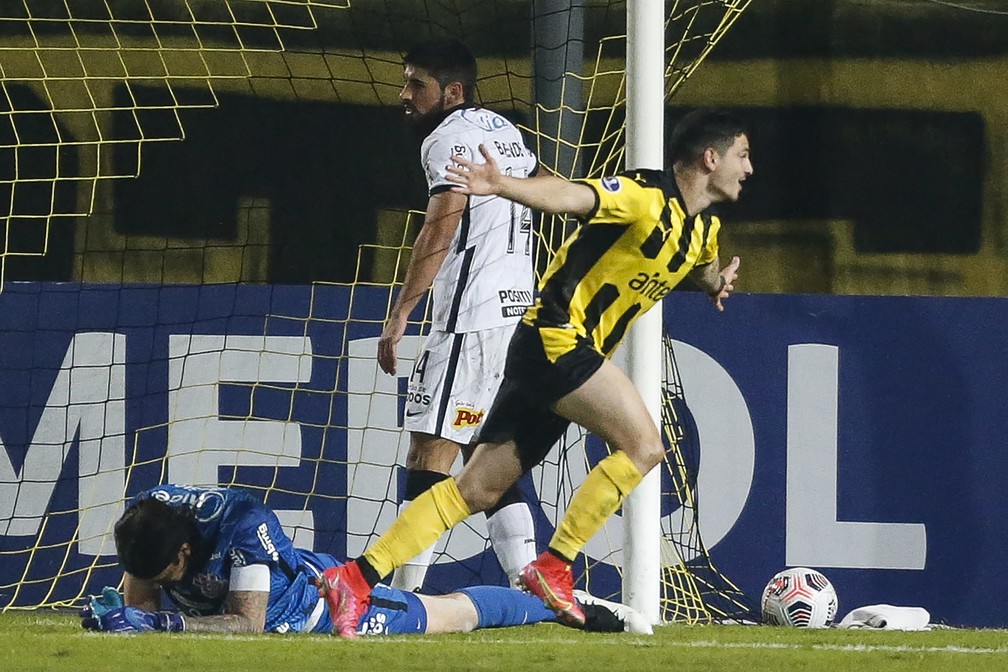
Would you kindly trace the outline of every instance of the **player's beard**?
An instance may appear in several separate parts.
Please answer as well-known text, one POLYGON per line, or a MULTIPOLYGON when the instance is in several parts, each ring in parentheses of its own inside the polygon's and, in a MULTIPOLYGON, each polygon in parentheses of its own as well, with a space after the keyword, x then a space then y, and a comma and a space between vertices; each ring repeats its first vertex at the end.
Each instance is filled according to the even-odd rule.
POLYGON ((426 138, 448 115, 453 110, 446 110, 443 101, 440 101, 437 107, 425 113, 421 114, 414 108, 412 113, 406 117, 408 123, 415 135, 421 138, 426 138))

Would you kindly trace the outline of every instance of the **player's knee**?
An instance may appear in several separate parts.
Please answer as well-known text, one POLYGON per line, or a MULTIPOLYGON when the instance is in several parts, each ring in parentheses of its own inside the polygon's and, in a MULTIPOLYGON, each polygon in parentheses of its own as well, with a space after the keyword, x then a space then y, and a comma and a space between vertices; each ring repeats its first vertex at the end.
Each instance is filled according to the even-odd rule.
POLYGON ((449 474, 451 468, 459 453, 459 445, 447 439, 427 434, 413 433, 411 437, 411 445, 406 457, 406 470, 431 471, 449 474))
POLYGON ((471 479, 460 478, 457 483, 463 498, 472 513, 482 512, 494 506, 501 497, 506 492, 507 488, 502 489, 481 481, 475 482, 471 479))
POLYGON ((664 459, 665 447, 658 432, 654 431, 637 436, 620 447, 632 460, 641 472, 645 474, 664 459))
POLYGON ((456 478, 456 482, 463 498, 473 513, 485 511, 496 504, 509 488, 517 482, 521 475, 521 463, 513 441, 501 444, 480 444, 473 456, 456 478))
POLYGON ((642 473, 647 473, 652 468, 656 466, 664 459, 665 453, 665 447, 659 436, 656 435, 651 442, 649 441, 644 444, 639 460, 642 473))
POLYGON ((476 513, 484 511, 492 507, 503 493, 494 493, 479 489, 475 489, 461 490, 463 497, 472 513, 476 513))

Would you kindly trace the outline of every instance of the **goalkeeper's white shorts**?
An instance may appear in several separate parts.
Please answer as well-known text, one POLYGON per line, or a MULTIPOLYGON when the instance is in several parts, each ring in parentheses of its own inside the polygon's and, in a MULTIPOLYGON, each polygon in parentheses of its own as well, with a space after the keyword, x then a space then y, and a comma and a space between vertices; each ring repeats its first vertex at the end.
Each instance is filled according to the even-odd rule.
POLYGON ((508 345, 514 330, 513 325, 497 328, 459 334, 435 331, 429 334, 415 361, 409 380, 403 423, 405 430, 435 435, 464 445, 473 442, 486 414, 490 407, 501 383, 508 345))

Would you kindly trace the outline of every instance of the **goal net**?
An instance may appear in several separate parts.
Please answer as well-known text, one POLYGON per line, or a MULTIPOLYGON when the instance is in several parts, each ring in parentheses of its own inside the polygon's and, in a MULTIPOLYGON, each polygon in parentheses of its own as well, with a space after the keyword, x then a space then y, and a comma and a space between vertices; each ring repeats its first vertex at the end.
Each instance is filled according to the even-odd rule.
MULTIPOLYGON (((0 561, 0 607, 64 606, 119 579, 108 534, 126 496, 166 480, 254 488, 279 514, 298 543, 353 556, 394 519, 407 440, 400 428, 404 380, 378 375, 373 346, 409 258, 424 199, 415 146, 405 134, 396 107, 404 48, 431 35, 456 35, 470 44, 479 60, 478 98, 520 124, 545 167, 567 176, 598 176, 624 167, 625 3, 612 0, 569 2, 497 0, 21 0, 0 6, 0 204, 7 203, 0 271, 5 315, 0 332, 15 345, 0 360, 8 387, 0 397, 0 561)), ((749 617, 745 597, 714 567, 698 530, 697 450, 671 345, 666 342, 663 430, 670 449, 663 470, 663 613, 666 620, 695 622, 749 617)), ((666 96, 670 99, 748 5, 749 0, 676 0, 666 4, 666 96)), ((539 536, 558 521, 572 492, 607 449, 598 440, 572 429, 550 457, 521 484, 537 507, 539 536)), ((440 546, 428 585, 438 591, 499 575, 479 516, 454 530, 440 546)), ((617 594, 622 557, 620 535, 609 527, 592 540, 578 566, 580 584, 600 594, 617 594)), ((539 268, 571 229, 563 218, 543 218, 535 227, 539 268)), ((427 317, 418 310, 399 354, 407 360, 416 352, 427 317)))

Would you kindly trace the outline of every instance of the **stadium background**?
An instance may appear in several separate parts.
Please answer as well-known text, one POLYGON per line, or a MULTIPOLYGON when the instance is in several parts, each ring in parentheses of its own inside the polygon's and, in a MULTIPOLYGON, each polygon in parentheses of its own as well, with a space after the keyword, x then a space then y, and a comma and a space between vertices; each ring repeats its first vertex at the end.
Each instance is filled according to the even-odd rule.
MULTIPOLYGON (((925 1, 766 0, 753 4, 673 99, 672 116, 678 106, 715 105, 737 108, 752 121, 760 175, 730 215, 734 225, 725 244, 762 261, 747 272, 748 289, 760 292, 969 295, 1008 294, 1003 268, 1008 154, 1008 113, 1003 102, 1008 45, 1003 16, 959 10, 925 1)), ((221 96, 219 108, 181 111, 188 142, 146 144, 139 179, 99 181, 92 216, 60 222, 45 258, 6 257, 7 279, 227 282, 240 280, 276 282, 352 281, 356 272, 357 244, 395 241, 400 218, 384 211, 423 206, 423 188, 407 131, 397 124, 395 51, 412 38, 416 25, 367 34, 390 58, 384 73, 352 72, 351 77, 381 77, 383 106, 376 109, 374 87, 341 90, 339 103, 325 80, 332 66, 307 48, 334 50, 351 37, 323 25, 292 48, 302 50, 285 65, 260 58, 271 69, 253 81, 223 78, 214 83, 221 96)), ((485 72, 501 71, 501 58, 527 69, 528 31, 491 38, 495 22, 520 30, 528 7, 522 2, 504 2, 492 12, 466 14, 485 72)), ((500 87, 530 86, 527 77, 495 77, 481 83, 481 98, 491 102, 517 95, 500 87)), ((23 226, 12 231, 10 250, 38 250, 38 230, 23 226)), ((115 152, 116 174, 131 174, 138 163, 136 147, 122 144, 115 152)), ((155 104, 164 93, 151 87, 108 86, 103 93, 112 99, 147 93, 155 104)), ((151 112, 140 120, 150 134, 179 124, 172 115, 151 112)), ((609 28, 591 22, 620 23, 620 16, 588 13, 587 35, 609 28)), ((13 96, 45 96, 37 88, 7 85, 13 96)), ((337 23, 342 11, 317 12, 319 20, 337 23)), ((123 117, 119 130, 136 135, 137 122, 123 117)), ((91 196, 67 190, 59 198, 74 199, 91 196)), ((48 209, 48 198, 38 197, 36 209, 48 209)), ((385 274, 381 262, 364 273, 385 274)), ((966 2, 984 8, 998 3, 966 2)))
MULTIPOLYGON (((666 308, 672 336, 717 360, 746 398, 758 453, 744 514, 712 551, 723 570, 751 595, 775 569, 797 557, 785 538, 790 398, 789 353, 798 344, 826 344, 840 348, 841 376, 843 424, 835 521, 881 521, 926 527, 926 568, 817 564, 836 580, 844 605, 883 601, 927 605, 939 619, 962 625, 1005 625, 993 597, 1002 591, 992 560, 1003 544, 998 514, 1005 497, 995 488, 1006 468, 993 453, 1003 441, 995 402, 982 391, 1005 378, 999 346, 977 335, 997 328, 1006 307, 1001 299, 859 299, 840 295, 999 297, 1008 294, 1004 270, 1008 114, 1002 75, 1008 62, 1008 17, 927 2, 757 1, 674 98, 669 117, 695 104, 731 107, 752 120, 755 170, 743 201, 729 209, 723 249, 743 257, 747 291, 785 295, 740 297, 718 329, 693 295, 672 296, 666 308), (966 577, 966 588, 948 589, 950 572, 966 577), (860 354, 847 369, 844 352, 860 354)), ((235 313, 234 297, 201 299, 209 289, 179 288, 177 295, 148 286, 111 297, 104 283, 79 288, 68 304, 58 298, 66 286, 11 283, 2 294, 8 372, 34 361, 42 373, 8 385, 2 434, 14 473, 28 462, 28 448, 74 333, 122 333, 148 347, 143 380, 158 392, 144 397, 142 414, 164 399, 167 332, 263 334, 297 313, 270 303, 290 290, 298 307, 317 299, 310 283, 388 282, 395 273, 396 245, 419 223, 401 213, 425 202, 414 145, 393 106, 397 50, 417 36, 401 28, 396 40, 365 45, 389 54, 384 90, 343 95, 336 102, 326 85, 327 61, 311 49, 339 50, 340 29, 329 43, 315 32, 280 69, 255 79, 222 79, 215 88, 217 106, 110 122, 124 134, 184 128, 185 142, 115 144, 97 160, 91 147, 70 145, 59 156, 59 165, 106 161, 114 174, 140 177, 71 184, 53 194, 21 191, 18 214, 73 211, 81 201, 93 204, 88 217, 52 216, 46 228, 12 216, 4 262, 5 281, 112 283, 268 283, 248 290, 255 305, 235 313), (150 330, 129 319, 134 310, 158 305, 150 330), (186 305, 207 306, 213 318, 174 312, 186 305)), ((483 62, 522 63, 528 37, 518 32, 502 42, 477 39, 473 47, 483 62)), ((4 83, 11 109, 43 107, 41 90, 12 79, 4 83)), ((110 110, 137 96, 163 97, 158 87, 99 87, 110 110)), ((506 99, 519 77, 481 83, 483 100, 506 99)), ((160 410, 129 420, 128 434, 167 422, 160 410)), ((33 127, 39 144, 73 136, 75 128, 33 127)), ((15 517, 7 521, 4 552, 23 542, 15 517)), ((474 18, 475 35, 490 35, 499 17, 474 18)), ((3 55, 6 76, 21 66, 13 49, 3 55)), ((524 12, 524 3, 502 3, 500 12, 524 12)), ((375 336, 375 315, 358 337, 375 336)), ((27 36, 4 24, 11 43, 27 36)), ((344 342, 343 334, 312 341, 344 342)), ((136 345, 122 357, 128 368, 136 345)), ((67 476, 78 471, 64 458, 67 476)), ((963 3, 987 10, 993 3, 963 3)), ((341 306, 339 297, 318 304, 341 306)))

